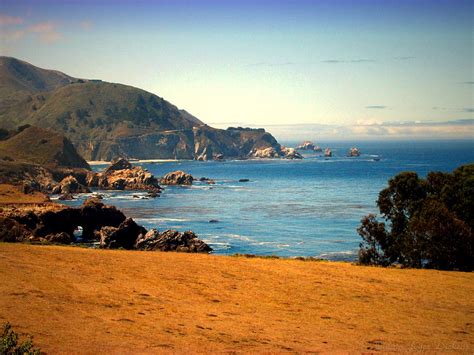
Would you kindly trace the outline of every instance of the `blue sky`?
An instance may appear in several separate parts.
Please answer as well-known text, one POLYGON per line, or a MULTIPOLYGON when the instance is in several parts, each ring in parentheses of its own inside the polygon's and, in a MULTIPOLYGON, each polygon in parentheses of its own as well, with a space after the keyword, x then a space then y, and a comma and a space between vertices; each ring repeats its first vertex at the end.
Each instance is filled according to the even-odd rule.
POLYGON ((473 118, 474 104, 473 44, 474 1, 402 1, 173 1, 41 1, 3 0, 0 4, 0 53, 22 59, 41 67, 57 69, 76 77, 95 78, 132 85, 155 93, 213 125, 245 124, 262 126, 280 124, 377 125, 403 121, 440 122, 473 118))

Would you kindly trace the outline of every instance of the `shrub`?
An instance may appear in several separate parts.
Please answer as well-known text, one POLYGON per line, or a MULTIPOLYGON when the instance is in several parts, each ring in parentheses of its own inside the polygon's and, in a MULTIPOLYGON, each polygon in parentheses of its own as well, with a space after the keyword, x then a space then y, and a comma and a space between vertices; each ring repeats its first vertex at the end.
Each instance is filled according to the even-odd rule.
POLYGON ((1 334, 0 345, 0 354, 11 355, 35 354, 40 354, 40 349, 34 347, 31 338, 27 340, 20 344, 18 344, 19 336, 11 329, 11 325, 7 322, 4 326, 1 334))
POLYGON ((474 223, 473 219, 474 203, 474 164, 459 167, 451 174, 436 172, 429 173, 426 179, 420 179, 415 172, 404 172, 389 180, 388 187, 380 192, 377 204, 385 222, 379 222, 374 214, 363 218, 357 231, 362 238, 359 253, 359 263, 386 266, 396 263, 409 267, 472 271, 474 267, 474 223))

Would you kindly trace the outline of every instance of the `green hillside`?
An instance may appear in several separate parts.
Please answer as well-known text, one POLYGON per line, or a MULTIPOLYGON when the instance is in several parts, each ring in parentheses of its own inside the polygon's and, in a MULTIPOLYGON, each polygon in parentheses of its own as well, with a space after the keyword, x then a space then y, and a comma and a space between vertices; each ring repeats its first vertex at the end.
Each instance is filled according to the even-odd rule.
POLYGON ((86 161, 78 154, 70 141, 64 137, 51 131, 36 127, 28 127, 8 139, 0 141, 0 159, 4 161, 10 161, 18 163, 32 163, 50 167, 61 167, 80 168, 91 169, 86 161))
POLYGON ((56 71, 41 69, 22 61, 12 58, 0 57, 0 76, 0 128, 13 129, 21 125, 27 124, 53 130, 68 137, 82 156, 89 160, 109 160, 117 156, 146 159, 161 158, 196 159, 212 159, 217 155, 228 157, 246 157, 253 148, 273 147, 280 149, 279 145, 273 137, 261 130, 252 130, 239 133, 211 128, 189 113, 180 109, 158 96, 134 87, 95 80, 76 79, 56 71))

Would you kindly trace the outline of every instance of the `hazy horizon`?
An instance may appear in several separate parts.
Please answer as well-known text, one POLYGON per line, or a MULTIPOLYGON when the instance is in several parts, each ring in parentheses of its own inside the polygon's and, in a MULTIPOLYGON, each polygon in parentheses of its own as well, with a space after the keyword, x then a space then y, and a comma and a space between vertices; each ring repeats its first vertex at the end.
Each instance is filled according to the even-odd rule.
POLYGON ((474 136, 474 101, 473 46, 474 2, 470 1, 316 1, 258 1, 254 2, 182 1, 60 1, 4 0, 0 5, 0 55, 13 56, 43 68, 60 70, 75 77, 117 82, 141 88, 161 96, 212 126, 224 128, 231 125, 255 126, 267 128, 278 137, 284 134, 286 139, 321 129, 327 138, 386 139, 469 138, 474 136))

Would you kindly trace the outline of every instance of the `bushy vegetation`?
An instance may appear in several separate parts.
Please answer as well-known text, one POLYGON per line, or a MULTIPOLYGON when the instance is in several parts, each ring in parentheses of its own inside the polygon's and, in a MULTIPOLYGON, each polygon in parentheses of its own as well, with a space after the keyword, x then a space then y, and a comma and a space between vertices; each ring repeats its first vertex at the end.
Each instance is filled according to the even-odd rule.
POLYGON ((360 245, 359 256, 359 263, 386 266, 398 263, 406 267, 472 271, 474 266, 474 164, 459 167, 451 173, 431 172, 422 180, 415 172, 403 172, 389 180, 388 187, 380 192, 377 204, 384 221, 379 221, 375 215, 369 215, 363 218, 358 231, 363 240, 360 245))
POLYGON ((19 344, 19 336, 11 329, 11 325, 8 322, 3 326, 3 330, 1 334, 0 345, 0 354, 11 355, 40 354, 40 349, 34 347, 31 338, 19 344))

